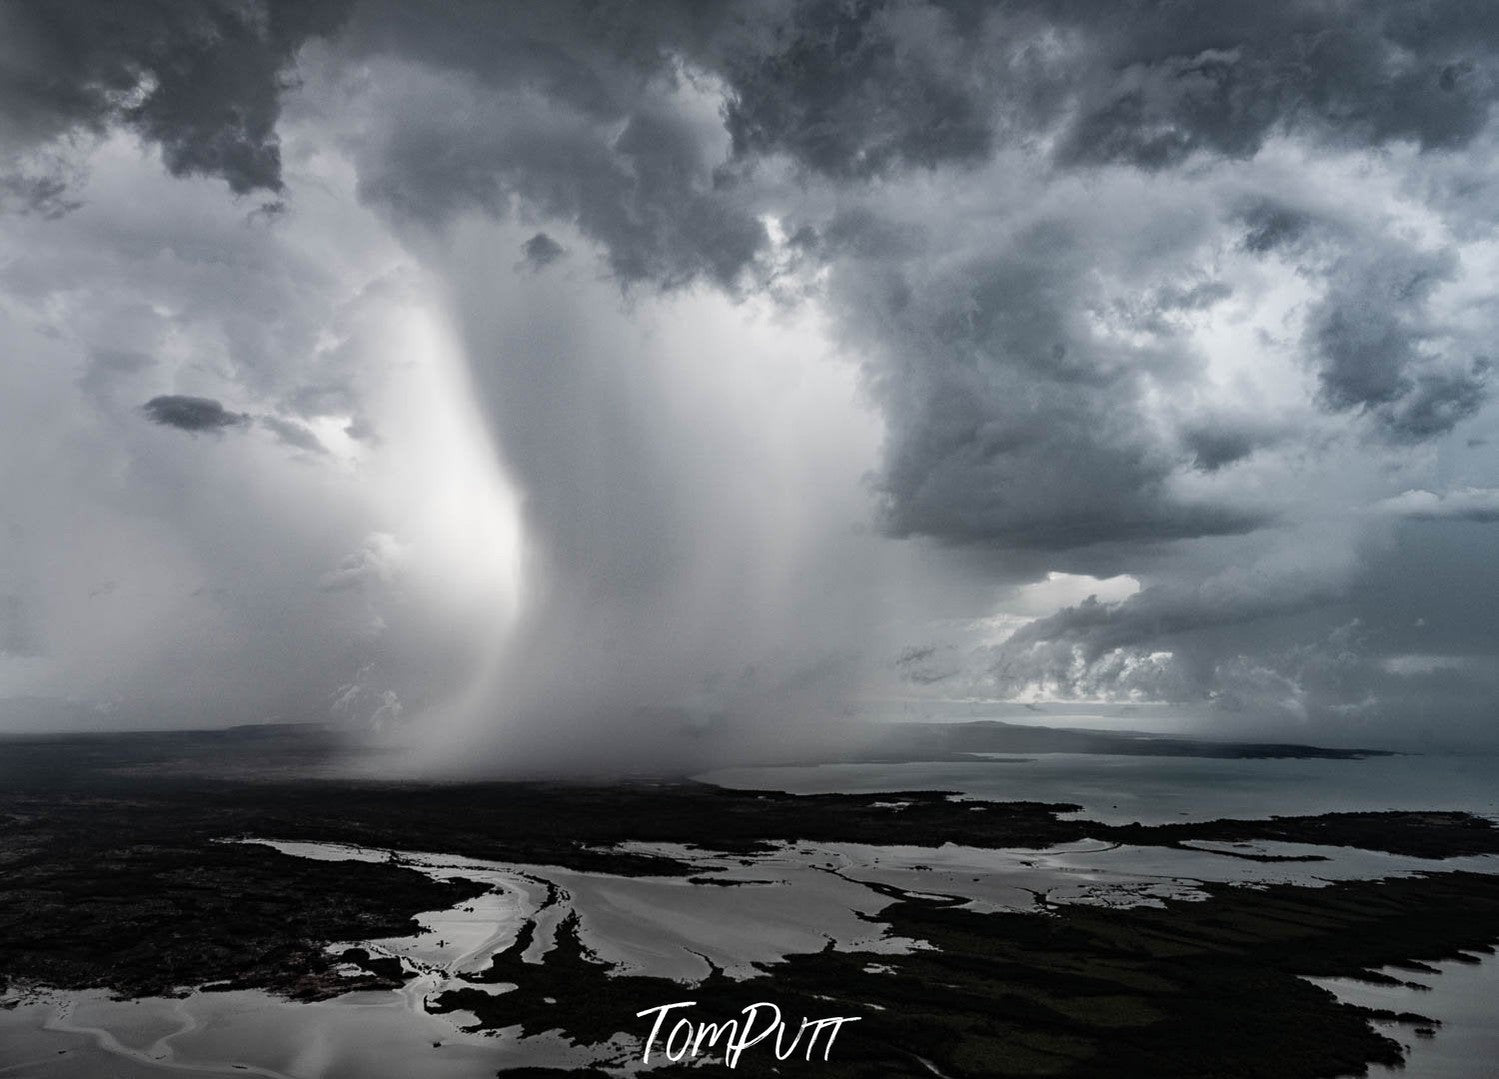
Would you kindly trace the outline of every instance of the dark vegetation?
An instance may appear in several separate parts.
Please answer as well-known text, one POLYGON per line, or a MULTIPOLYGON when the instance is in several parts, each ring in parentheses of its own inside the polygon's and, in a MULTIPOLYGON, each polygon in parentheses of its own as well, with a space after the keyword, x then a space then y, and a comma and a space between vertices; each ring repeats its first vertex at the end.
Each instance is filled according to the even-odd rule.
POLYGON ((338 977, 332 968, 343 960, 324 953, 328 942, 402 936, 417 932, 416 913, 453 906, 485 890, 477 885, 434 881, 410 868, 354 862, 318 862, 281 855, 264 847, 209 842, 191 829, 155 828, 165 817, 102 802, 71 804, 44 818, 13 814, 0 828, 0 984, 17 979, 67 988, 107 987, 125 995, 169 995, 182 987, 209 985, 222 989, 264 987, 301 999, 320 999, 359 988, 383 988, 401 985, 401 971, 368 963, 358 978, 338 977))
MULTIPOLYGON (((527 1035, 556 1029, 580 1044, 600 1045, 620 1030, 643 1036, 649 1028, 636 1011, 688 998, 699 1006, 675 1015, 723 1022, 754 1001, 773 1000, 794 1028, 803 1017, 862 1016, 840 1034, 830 1063, 813 1054, 819 1074, 850 1077, 911 1076, 1285 1077, 1355 1075, 1368 1063, 1399 1064, 1401 1047, 1369 1025, 1370 1018, 1397 1019, 1427 1030, 1434 1021, 1415 1014, 1396 1016, 1345 1005, 1297 975, 1380 977, 1371 967, 1483 951, 1499 936, 1499 876, 1450 873, 1380 882, 1348 882, 1321 889, 1279 886, 1258 890, 1213 885, 1206 900, 1170 902, 1163 908, 1064 907, 1049 915, 979 914, 909 896, 877 916, 894 932, 935 946, 906 955, 827 951, 790 958, 743 982, 715 975, 690 990, 664 979, 616 974, 582 945, 571 918, 558 924, 553 945, 539 965, 520 960, 532 937, 501 954, 479 981, 514 983, 518 988, 497 997, 476 988, 444 992, 432 1009, 471 1011, 482 1026, 518 1027, 527 1035)), ((736 1070, 752 1076, 782 1074, 805 1062, 798 1057, 778 1066, 767 1042, 744 1052, 736 1070)), ((689 1074, 684 1065, 661 1074, 689 1074)))

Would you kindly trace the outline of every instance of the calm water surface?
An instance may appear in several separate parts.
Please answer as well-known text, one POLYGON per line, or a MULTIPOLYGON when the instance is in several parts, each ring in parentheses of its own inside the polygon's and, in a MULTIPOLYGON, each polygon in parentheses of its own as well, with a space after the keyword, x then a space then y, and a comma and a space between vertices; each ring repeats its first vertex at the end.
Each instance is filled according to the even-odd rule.
POLYGON ((1020 757, 1005 755, 982 761, 778 766, 723 769, 695 777, 724 787, 804 793, 866 793, 895 790, 951 790, 975 799, 1069 802, 1083 806, 1083 816, 1109 823, 1164 823, 1188 820, 1388 809, 1456 809, 1499 818, 1499 756, 1396 756, 1349 760, 1291 759, 1225 759, 1052 753, 1020 757))
MULTIPOLYGON (((718 770, 695 778, 732 788, 810 793, 867 793, 896 790, 950 790, 965 798, 1069 802, 1083 806, 1081 816, 1109 823, 1155 823, 1351 811, 1448 809, 1499 819, 1499 756, 1405 755, 1358 760, 1169 758, 1056 753, 975 761, 756 767, 718 770)), ((1424 1014, 1443 1021, 1436 1038, 1418 1038, 1410 1026, 1390 1025, 1386 1032, 1410 1049, 1404 1069, 1372 1069, 1369 1074, 1422 1079, 1490 1079, 1499 1075, 1499 959, 1490 956, 1477 963, 1436 962, 1443 974, 1422 978, 1431 988, 1425 991, 1374 986, 1347 979, 1318 980, 1348 1002, 1424 1014)), ((1334 851, 1332 864, 1311 863, 1315 874, 1381 877, 1405 867, 1385 856, 1334 851)), ((1424 864, 1425 868, 1494 870, 1492 859, 1467 859, 1424 864)), ((1121 848, 1121 858, 1134 872, 1146 872, 1153 855, 1137 848, 1121 848)), ((1211 872, 1164 860, 1155 869, 1183 878, 1211 872)), ((1089 858, 1096 868, 1102 855, 1089 858)))

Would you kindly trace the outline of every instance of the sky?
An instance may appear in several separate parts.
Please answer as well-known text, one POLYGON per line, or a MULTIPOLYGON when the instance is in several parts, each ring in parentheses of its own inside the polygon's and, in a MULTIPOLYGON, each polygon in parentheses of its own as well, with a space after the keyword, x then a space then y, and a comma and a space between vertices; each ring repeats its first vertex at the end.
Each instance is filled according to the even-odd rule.
POLYGON ((1207 736, 1404 747, 1499 747, 1499 406, 1494 402, 1499 203, 1499 20, 1487 2, 882 2, 413 4, 384 0, 97 3, 0 3, 0 730, 135 729, 314 721, 407 746, 424 767, 476 770, 565 758, 611 763, 796 754, 837 744, 864 719, 1017 712, 1171 723, 1207 736))

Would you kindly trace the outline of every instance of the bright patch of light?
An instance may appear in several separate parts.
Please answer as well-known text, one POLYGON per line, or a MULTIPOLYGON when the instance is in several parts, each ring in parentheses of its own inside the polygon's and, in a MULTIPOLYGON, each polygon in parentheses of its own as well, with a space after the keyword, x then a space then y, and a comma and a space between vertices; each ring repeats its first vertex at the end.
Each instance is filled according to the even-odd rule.
POLYGON ((429 587, 460 608, 501 613, 507 625, 520 599, 521 526, 515 492, 502 471, 497 451, 477 407, 462 356, 442 312, 420 305, 407 312, 390 347, 410 358, 390 391, 392 406, 380 420, 381 438, 386 441, 390 500, 400 506, 397 539, 412 552, 412 572, 421 576, 429 587))
POLYGON ((1109 578, 1098 578, 1086 575, 1050 572, 1044 580, 1025 585, 1017 589, 1012 599, 1003 604, 1004 613, 1040 617, 1083 602, 1095 596, 1100 602, 1111 603, 1122 601, 1140 590, 1140 582, 1132 576, 1120 575, 1109 578))

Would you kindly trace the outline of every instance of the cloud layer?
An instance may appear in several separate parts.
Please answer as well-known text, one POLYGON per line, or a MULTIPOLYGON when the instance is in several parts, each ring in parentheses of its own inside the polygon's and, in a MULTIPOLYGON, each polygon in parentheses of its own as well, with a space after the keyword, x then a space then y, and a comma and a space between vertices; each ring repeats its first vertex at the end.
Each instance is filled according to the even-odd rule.
MULTIPOLYGON (((340 713, 443 726, 453 746, 506 744, 505 731, 700 728, 722 722, 770 730, 893 693, 1158 702, 1199 708, 1203 722, 1329 740, 1433 738, 1407 722, 1420 692, 1440 700, 1452 740, 1489 739, 1494 635, 1467 607, 1493 576, 1495 179, 1499 22, 1463 0, 1180 4, 873 2, 458 5, 429 10, 381 0, 342 3, 6 8, 0 30, 0 239, 8 348, 56 365, 50 375, 11 374, 18 446, 55 439, 60 485, 92 458, 113 463, 83 490, 100 523, 128 511, 151 539, 103 560, 120 568, 224 549, 211 508, 228 479, 255 493, 260 531, 213 572, 287 574, 247 613, 195 613, 290 634, 341 674, 290 678, 304 699, 337 700, 340 713), (486 619, 454 598, 486 559, 421 522, 469 519, 403 462, 430 461, 454 427, 485 527, 526 537, 492 561, 487 587, 519 612, 486 619), (1133 579, 1136 592, 1034 608, 1036 586, 1066 580, 1133 579), (457 669, 420 641, 439 625, 479 640, 457 669), (392 395, 410 363, 428 372, 421 410, 392 395), (279 510, 291 492, 324 510, 279 510)), ((37 538, 7 564, 0 615, 16 696, 55 691, 38 672, 80 609, 47 591, 37 538)), ((13 496, 15 526, 38 537, 63 526, 59 508, 13 496)), ((253 675, 205 679, 205 697, 243 702, 253 675)), ((162 656, 183 630, 157 609, 162 656)), ((118 668, 183 679, 143 659, 118 668)), ((137 673, 119 699, 149 698, 137 673)))
POLYGON ((188 395, 157 395, 142 405, 142 410, 152 422, 190 432, 218 432, 228 427, 241 426, 249 422, 247 414, 229 412, 216 400, 188 395))

